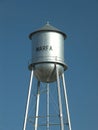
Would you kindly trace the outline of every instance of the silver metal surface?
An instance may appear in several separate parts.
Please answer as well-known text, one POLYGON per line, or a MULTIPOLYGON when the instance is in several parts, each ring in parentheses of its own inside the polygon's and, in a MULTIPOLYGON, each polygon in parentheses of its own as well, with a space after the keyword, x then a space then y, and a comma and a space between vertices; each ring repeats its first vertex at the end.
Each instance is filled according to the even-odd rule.
POLYGON ((62 77, 63 84, 64 92, 63 90, 64 94, 66 106, 66 109, 68 122, 68 126, 69 130, 72 130, 71 127, 70 114, 69 110, 68 101, 67 94, 65 81, 64 74, 63 72, 62 77))
POLYGON ((59 65, 57 66, 60 73, 61 75, 63 71, 67 69, 67 67, 65 63, 64 62, 64 39, 66 38, 66 34, 65 34, 56 28, 48 24, 47 23, 44 27, 30 34, 29 37, 32 41, 32 56, 31 61, 29 65, 29 69, 32 70, 32 69, 34 70, 34 74, 38 79, 39 80, 43 82, 52 82, 56 80, 56 71, 54 71, 54 69, 55 63, 59 65), (51 76, 51 75, 53 72, 54 74, 51 76), (54 75, 54 78, 53 76, 54 75))
MULTIPOLYGON (((34 68, 34 73, 38 80, 42 81, 43 82, 52 82, 56 80, 56 68, 55 63, 38 63, 40 64, 36 64, 34 68)), ((58 64, 57 63, 58 70, 60 75, 63 73, 64 69, 62 65, 58 64)))
POLYGON ((60 82, 58 69, 56 66, 57 79, 57 85, 58 93, 58 97, 59 111, 60 115, 58 116, 60 116, 60 120, 61 130, 64 130, 64 124, 63 117, 62 104, 61 94, 60 87, 60 82))
POLYGON ((49 84, 48 82, 46 88, 47 86, 47 130, 51 129, 49 127, 49 122, 50 124, 49 120, 50 122, 49 117, 49 84))
POLYGON ((52 31, 56 32, 61 33, 64 37, 65 38, 68 36, 60 30, 53 26, 49 24, 49 23, 48 21, 46 25, 45 25, 41 28, 31 33, 30 32, 29 38, 31 39, 33 38, 31 38, 33 34, 34 35, 36 33, 44 31, 49 31, 54 32, 52 31))
POLYGON ((64 39, 63 35, 60 34, 56 32, 39 32, 41 33, 36 33, 36 34, 32 36, 32 63, 36 63, 48 61, 53 62, 59 62, 64 64, 64 39))
POLYGON ((35 120, 35 129, 33 130, 37 130, 38 126, 38 119, 39 107, 40 95, 40 81, 38 81, 37 93, 36 102, 35 115, 36 113, 35 120))
POLYGON ((27 100, 26 109, 24 122, 23 126, 23 130, 26 130, 27 118, 28 116, 29 106, 31 93, 32 84, 33 76, 33 70, 31 71, 30 82, 29 87, 27 100))

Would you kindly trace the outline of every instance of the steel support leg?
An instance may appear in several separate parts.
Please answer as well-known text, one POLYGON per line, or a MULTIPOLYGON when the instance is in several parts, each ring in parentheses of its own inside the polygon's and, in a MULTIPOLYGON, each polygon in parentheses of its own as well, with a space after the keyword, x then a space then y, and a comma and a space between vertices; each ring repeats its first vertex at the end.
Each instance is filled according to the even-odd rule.
POLYGON ((36 105, 35 112, 36 110, 35 114, 36 112, 35 119, 35 129, 33 130, 37 130, 38 126, 38 119, 39 107, 40 94, 40 81, 38 81, 37 96, 36 99, 36 105))
POLYGON ((67 94, 65 82, 64 73, 62 75, 63 86, 64 90, 64 95, 66 106, 67 116, 68 120, 68 124, 69 130, 71 130, 71 126, 70 115, 69 111, 68 102, 67 94))
POLYGON ((48 82, 46 88, 47 86, 47 130, 49 130, 49 85, 48 82))
POLYGON ((27 101, 26 106, 25 117, 23 126, 23 130, 26 130, 27 119, 28 115, 29 105, 31 92, 32 85, 33 77, 33 71, 32 69, 31 74, 30 81, 28 93, 27 101))
POLYGON ((61 130, 64 130, 64 123, 63 118, 62 105, 61 96, 60 87, 60 83, 59 74, 57 66, 56 67, 57 79, 57 83, 58 87, 57 85, 58 92, 58 96, 59 104, 59 110, 60 116, 59 114, 60 118, 61 130))

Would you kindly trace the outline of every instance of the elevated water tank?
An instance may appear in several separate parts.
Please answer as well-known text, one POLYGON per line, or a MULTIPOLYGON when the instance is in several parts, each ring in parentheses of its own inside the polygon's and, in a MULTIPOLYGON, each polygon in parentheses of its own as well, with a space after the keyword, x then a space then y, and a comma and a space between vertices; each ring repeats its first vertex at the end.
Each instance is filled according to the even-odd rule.
POLYGON ((32 69, 34 70, 34 74, 39 81, 44 82, 52 82, 56 80, 56 64, 60 75, 67 69, 66 63, 65 65, 64 60, 64 39, 67 37, 65 33, 64 33, 58 29, 52 26, 48 23, 47 24, 38 30, 31 33, 30 33, 29 37, 32 41, 32 57, 31 61, 29 65, 29 69, 32 70, 32 69))

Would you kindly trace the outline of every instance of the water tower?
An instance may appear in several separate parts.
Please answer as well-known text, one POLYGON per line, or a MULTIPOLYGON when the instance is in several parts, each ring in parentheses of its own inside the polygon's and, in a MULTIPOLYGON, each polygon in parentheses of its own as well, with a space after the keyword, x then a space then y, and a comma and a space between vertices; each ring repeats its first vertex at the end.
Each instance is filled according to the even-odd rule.
MULTIPOLYGON (((29 113, 30 102, 32 95, 31 97, 31 93, 33 90, 33 79, 35 78, 37 81, 36 88, 36 92, 35 109, 34 116, 32 117, 34 121, 32 121, 32 130, 39 130, 43 129, 48 130, 52 130, 51 126, 57 126, 57 127, 52 129, 56 130, 63 130, 67 129, 65 127, 70 130, 71 130, 70 114, 69 111, 67 95, 65 82, 64 73, 64 72, 67 68, 67 66, 64 61, 64 41, 66 38, 67 37, 65 33, 47 23, 46 25, 34 32, 30 33, 29 37, 32 42, 32 58, 29 64, 29 70, 31 71, 30 82, 29 86, 27 102, 26 107, 25 117, 23 126, 23 130, 27 130, 27 124, 29 117, 28 113, 29 113), (55 91, 53 97, 54 95, 54 99, 57 95, 56 102, 57 100, 55 107, 58 106, 58 113, 57 118, 53 119, 53 117, 55 116, 51 115, 50 111, 52 112, 52 105, 50 105, 50 96, 51 92, 50 91, 50 86, 52 85, 51 90, 52 88, 52 91, 55 91), (41 83, 44 83, 46 87, 45 86, 46 92, 46 98, 43 98, 42 102, 40 102, 41 94, 41 83), (43 116, 41 115, 40 114, 41 109, 47 113, 43 116), (44 118, 44 125, 40 120, 41 116, 44 118), (54 84, 56 84, 56 89, 54 90, 54 84), (65 115, 64 114, 66 110, 66 118, 65 115), (44 126, 44 128, 39 128, 42 126, 44 126), (64 97, 62 97, 62 92, 63 94, 64 97), (67 119, 66 121, 64 120, 65 118, 67 119), (65 104, 65 107, 62 106, 65 104), (58 120, 57 122, 55 121, 58 120)), ((32 107, 34 104, 33 102, 32 107)), ((53 112, 54 114, 55 112, 55 111, 53 112)))

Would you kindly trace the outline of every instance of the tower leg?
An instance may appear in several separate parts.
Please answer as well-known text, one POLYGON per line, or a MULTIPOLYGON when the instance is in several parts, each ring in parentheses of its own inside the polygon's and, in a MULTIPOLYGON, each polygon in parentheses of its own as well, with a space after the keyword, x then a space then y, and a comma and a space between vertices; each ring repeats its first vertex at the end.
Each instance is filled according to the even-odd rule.
POLYGON ((31 92, 32 85, 33 77, 33 69, 31 72, 30 81, 28 93, 27 102, 26 106, 25 117, 23 126, 23 130, 26 130, 27 119, 28 115, 29 105, 31 92))
POLYGON ((37 96, 36 101, 36 109, 35 107, 36 112, 34 113, 36 113, 35 118, 35 129, 33 130, 37 130, 38 126, 38 119, 39 107, 40 94, 40 81, 38 81, 37 96))
POLYGON ((49 130, 49 84, 48 82, 46 88, 47 86, 47 130, 49 130))
POLYGON ((60 116, 59 114, 60 118, 61 130, 64 130, 64 123, 63 118, 62 105, 61 96, 60 87, 60 83, 59 74, 57 66, 56 67, 57 78, 57 82, 58 96, 59 106, 59 110, 60 116))
POLYGON ((67 116, 68 120, 68 124, 69 130, 71 130, 71 126, 70 115, 69 111, 68 102, 67 94, 65 82, 64 73, 62 75, 63 86, 64 90, 64 95, 66 106, 67 116))

